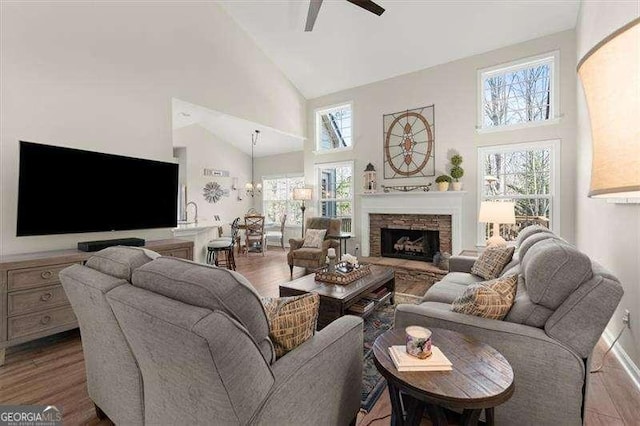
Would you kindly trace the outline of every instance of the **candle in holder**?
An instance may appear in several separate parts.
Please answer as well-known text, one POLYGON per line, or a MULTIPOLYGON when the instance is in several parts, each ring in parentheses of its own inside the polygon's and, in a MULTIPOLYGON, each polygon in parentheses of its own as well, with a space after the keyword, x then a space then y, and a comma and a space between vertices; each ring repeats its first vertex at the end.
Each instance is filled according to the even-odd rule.
POLYGON ((410 326, 405 328, 406 336, 406 351, 408 354, 421 359, 425 359, 431 356, 432 350, 431 330, 418 326, 410 326))
POLYGON ((327 257, 329 261, 328 264, 328 272, 332 273, 335 272, 335 267, 336 253, 334 248, 329 248, 327 251, 327 257))

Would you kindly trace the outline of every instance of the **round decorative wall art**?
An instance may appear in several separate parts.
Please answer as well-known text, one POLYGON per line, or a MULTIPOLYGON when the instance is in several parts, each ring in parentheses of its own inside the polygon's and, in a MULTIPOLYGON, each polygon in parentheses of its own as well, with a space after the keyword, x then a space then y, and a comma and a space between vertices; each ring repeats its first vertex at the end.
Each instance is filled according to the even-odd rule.
POLYGON ((435 135, 434 120, 434 105, 425 107, 409 110, 383 116, 384 136, 384 179, 432 176, 435 176, 434 155, 435 135))
POLYGON ((216 182, 209 182, 204 185, 203 191, 203 195, 206 201, 210 203, 215 203, 219 201, 225 192, 220 185, 216 182))

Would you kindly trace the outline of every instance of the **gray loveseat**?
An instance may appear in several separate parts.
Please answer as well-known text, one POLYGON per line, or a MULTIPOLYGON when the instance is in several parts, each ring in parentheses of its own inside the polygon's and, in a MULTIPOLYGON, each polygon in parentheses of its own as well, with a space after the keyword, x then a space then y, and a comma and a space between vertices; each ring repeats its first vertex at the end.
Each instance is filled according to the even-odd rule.
POLYGON ((283 425, 294 424, 348 424, 354 420, 360 407, 363 335, 361 318, 347 316, 335 321, 294 350, 276 360, 270 339, 267 318, 257 293, 247 280, 235 272, 174 258, 159 257, 155 253, 136 248, 114 247, 96 253, 85 265, 75 265, 60 272, 62 283, 79 321, 86 364, 88 392, 100 415, 103 411, 116 424, 136 425, 149 424, 283 425))
POLYGON ((514 304, 504 321, 487 319, 451 312, 451 303, 470 284, 484 280, 470 273, 475 257, 452 257, 450 261, 450 273, 428 290, 420 305, 399 305, 396 310, 394 326, 400 328, 415 324, 454 330, 473 337, 494 347, 506 357, 512 366, 515 374, 515 393, 508 402, 496 408, 496 423, 502 425, 579 425, 583 423, 585 392, 588 388, 589 357, 621 298, 623 291, 619 281, 599 265, 545 228, 534 226, 523 229, 519 235, 513 260, 504 268, 502 275, 518 274, 518 288, 514 304))

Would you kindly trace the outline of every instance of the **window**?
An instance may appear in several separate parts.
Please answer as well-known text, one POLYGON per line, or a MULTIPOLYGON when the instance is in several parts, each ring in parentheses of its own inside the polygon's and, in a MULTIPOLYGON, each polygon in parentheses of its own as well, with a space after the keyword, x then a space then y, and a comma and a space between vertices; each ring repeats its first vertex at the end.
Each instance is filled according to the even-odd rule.
POLYGON ((350 148, 352 144, 352 105, 349 103, 316 111, 316 148, 318 152, 330 150, 350 148))
MULTIPOLYGON (((532 224, 542 225, 551 229, 555 232, 559 232, 559 209, 557 180, 559 176, 558 165, 560 141, 544 141, 534 143, 505 145, 479 148, 479 202, 495 200, 511 201, 515 202, 516 225, 500 225, 501 236, 508 241, 514 240, 521 229, 532 224)), ((490 233, 491 224, 479 224, 478 244, 483 246, 490 233)))
POLYGON ((556 92, 558 85, 557 78, 554 68, 558 57, 556 53, 528 59, 479 71, 479 108, 478 127, 483 130, 500 129, 539 124, 546 122, 554 122, 556 111, 556 92))
POLYGON ((351 233, 351 228, 353 217, 354 185, 353 172, 353 161, 328 164, 320 164, 316 165, 316 170, 318 182, 318 188, 319 212, 321 216, 336 218, 340 218, 342 222, 341 231, 351 233))
POLYGON ((283 214, 287 215, 286 223, 289 225, 302 225, 301 205, 301 201, 293 200, 293 188, 304 187, 304 179, 303 175, 292 175, 263 177, 263 190, 262 194, 263 206, 263 210, 266 222, 279 223, 283 214))

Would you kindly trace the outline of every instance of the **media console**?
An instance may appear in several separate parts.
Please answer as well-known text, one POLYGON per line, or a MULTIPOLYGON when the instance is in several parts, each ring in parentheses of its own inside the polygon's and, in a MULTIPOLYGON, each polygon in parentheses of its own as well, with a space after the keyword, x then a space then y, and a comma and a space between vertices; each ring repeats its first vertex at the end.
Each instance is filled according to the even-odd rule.
MULTIPOLYGON (((71 249, 14 255, 0 256, 0 365, 4 364, 6 348, 71 329, 78 327, 76 318, 60 282, 58 275, 60 271, 74 264, 83 264, 93 253, 71 249)), ((161 255, 193 260, 193 242, 177 239, 147 241, 144 247, 157 252, 161 255)))

